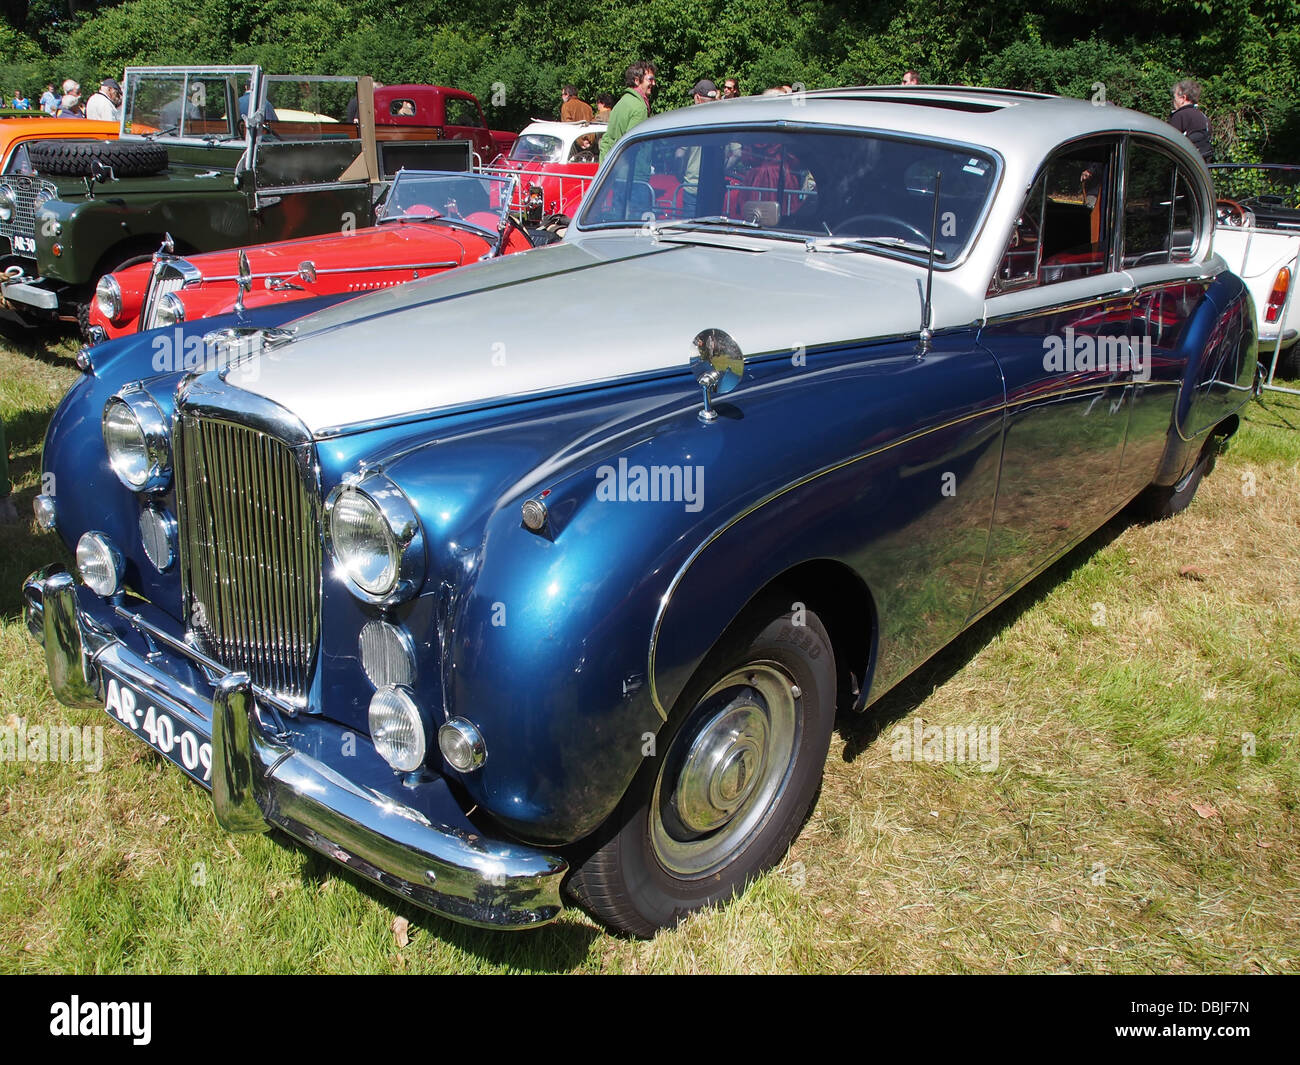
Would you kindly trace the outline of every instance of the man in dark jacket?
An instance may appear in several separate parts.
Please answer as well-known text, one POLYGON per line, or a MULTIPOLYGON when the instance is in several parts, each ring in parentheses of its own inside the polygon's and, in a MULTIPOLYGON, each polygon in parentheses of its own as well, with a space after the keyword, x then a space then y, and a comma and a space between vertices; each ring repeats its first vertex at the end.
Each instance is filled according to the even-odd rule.
POLYGON ((1207 163, 1215 161, 1208 119, 1198 107, 1201 91, 1199 84, 1193 80, 1183 80, 1174 85, 1172 90, 1174 110, 1169 120, 1170 124, 1185 134, 1207 163))

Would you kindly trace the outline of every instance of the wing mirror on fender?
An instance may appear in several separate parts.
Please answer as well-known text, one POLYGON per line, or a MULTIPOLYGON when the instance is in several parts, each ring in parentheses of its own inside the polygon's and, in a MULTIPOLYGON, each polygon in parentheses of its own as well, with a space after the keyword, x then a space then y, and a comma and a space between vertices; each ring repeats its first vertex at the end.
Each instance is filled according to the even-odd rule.
POLYGON ((718 417, 711 404, 712 396, 726 394, 734 390, 743 378, 745 358, 738 344, 727 332, 717 329, 706 329, 698 334, 693 342, 698 352, 691 359, 689 367, 703 391, 703 408, 697 413, 700 420, 708 424, 718 417))

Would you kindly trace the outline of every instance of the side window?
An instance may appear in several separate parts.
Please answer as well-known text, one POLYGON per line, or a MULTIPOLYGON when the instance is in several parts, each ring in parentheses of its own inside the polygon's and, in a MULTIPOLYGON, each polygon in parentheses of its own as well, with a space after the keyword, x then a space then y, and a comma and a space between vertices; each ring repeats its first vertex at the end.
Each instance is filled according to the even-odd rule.
POLYGON ((478 110, 472 101, 463 98, 455 97, 446 100, 446 125, 458 126, 477 127, 482 125, 479 119, 478 110))
POLYGON ((1109 273, 1114 239, 1112 218, 1118 142, 1109 138, 1069 146, 1058 151, 1048 161, 1025 201, 999 268, 989 288, 990 294, 1036 285, 1044 285, 1109 273))
POLYGON ((389 104, 389 111, 391 116, 407 117, 416 115, 416 106, 414 100, 408 99, 392 99, 389 104))
POLYGON ((1126 168, 1122 265, 1127 268, 1170 262, 1173 222, 1174 188, 1178 170, 1173 159, 1135 140, 1131 144, 1126 168))

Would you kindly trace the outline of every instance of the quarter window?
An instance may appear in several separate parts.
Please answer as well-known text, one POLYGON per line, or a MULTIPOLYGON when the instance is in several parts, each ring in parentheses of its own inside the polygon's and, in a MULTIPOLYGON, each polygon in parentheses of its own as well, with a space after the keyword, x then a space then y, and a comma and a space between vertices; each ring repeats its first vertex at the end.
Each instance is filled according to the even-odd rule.
POLYGON ((1200 227, 1200 213, 1193 185, 1185 171, 1170 157, 1151 146, 1134 141, 1131 145, 1126 170, 1124 217, 1123 265, 1127 268, 1190 260, 1200 227))

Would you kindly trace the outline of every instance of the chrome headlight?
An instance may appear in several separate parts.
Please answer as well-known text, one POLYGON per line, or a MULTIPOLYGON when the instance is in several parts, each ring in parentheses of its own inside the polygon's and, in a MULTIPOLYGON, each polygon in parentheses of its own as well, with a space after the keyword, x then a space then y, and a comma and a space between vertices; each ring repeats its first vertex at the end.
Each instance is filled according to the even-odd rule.
POLYGON ((13 219, 16 209, 16 200, 12 189, 8 184, 0 185, 0 222, 8 223, 13 219))
POLYGON ((180 298, 174 293, 166 293, 158 300, 154 310, 154 317, 153 326, 158 327, 170 326, 185 320, 185 307, 180 298))
POLYGON ((134 491, 155 491, 166 487, 171 473, 171 456, 167 427, 161 411, 138 383, 123 389, 106 403, 102 419, 102 431, 110 464, 121 481, 134 491))
POLYGON ((400 489, 383 473, 371 473, 355 484, 339 485, 330 495, 325 508, 327 545, 341 574, 355 594, 371 603, 390 604, 407 599, 417 591, 425 578, 425 556, 422 528, 415 510, 400 489))
POLYGON ((57 194, 55 189, 48 187, 42 187, 37 193, 33 202, 33 209, 35 214, 39 215, 43 207, 53 199, 55 198, 57 194))
POLYGON ((116 324, 117 320, 121 314, 123 304, 120 286, 112 274, 106 274, 98 281, 95 291, 95 300, 96 306, 102 315, 116 324))

